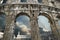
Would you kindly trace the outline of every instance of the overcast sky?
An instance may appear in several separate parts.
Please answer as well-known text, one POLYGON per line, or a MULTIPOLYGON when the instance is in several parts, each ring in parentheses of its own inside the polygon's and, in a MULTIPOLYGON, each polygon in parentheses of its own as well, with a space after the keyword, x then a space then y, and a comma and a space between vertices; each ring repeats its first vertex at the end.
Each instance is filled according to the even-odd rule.
POLYGON ((47 18, 44 16, 39 16, 38 19, 38 23, 40 28, 41 26, 44 30, 49 31, 51 31, 50 24, 50 23, 48 19, 49 18, 47 18))
MULTIPOLYGON (((38 24, 39 24, 39 27, 43 28, 44 30, 47 30, 49 31, 52 30, 50 29, 50 25, 47 18, 43 16, 40 16, 38 17, 38 24)), ((29 22, 30 22, 30 20, 29 17, 26 16, 20 16, 16 20, 19 23, 19 25, 24 25, 27 26, 29 28, 31 27, 29 22)), ((4 26, 5 22, 4 19, 5 19, 5 16, 0 16, 0 26, 4 26), (1 24, 1 23, 3 23, 1 24), (3 24, 3 25, 2 24, 3 24)), ((59 22, 60 22, 60 21, 59 22)))
MULTIPOLYGON (((39 27, 43 28, 45 31, 51 31, 50 27, 50 23, 47 21, 49 21, 46 17, 42 16, 40 16, 39 15, 38 20, 39 27)), ((17 22, 23 25, 27 25, 25 26, 30 27, 29 19, 30 20, 27 16, 19 16, 16 20, 17 22)))
MULTIPOLYGON (((38 17, 38 24, 39 24, 39 27, 43 28, 45 30, 47 31, 48 30, 48 31, 51 31, 51 29, 50 29, 50 23, 49 23, 49 20, 46 17, 43 16, 40 16, 38 17)), ((26 16, 20 16, 16 20, 19 23, 19 25, 24 25, 27 26, 29 28, 31 27, 29 22, 30 22, 30 20, 29 17, 26 16)), ((5 23, 4 19, 5 19, 5 16, 0 15, 0 26, 4 27, 5 23), (2 23, 2 24, 1 23, 2 23)), ((60 21, 59 22, 60 22, 60 21)), ((59 24, 60 24, 60 23, 59 24)))

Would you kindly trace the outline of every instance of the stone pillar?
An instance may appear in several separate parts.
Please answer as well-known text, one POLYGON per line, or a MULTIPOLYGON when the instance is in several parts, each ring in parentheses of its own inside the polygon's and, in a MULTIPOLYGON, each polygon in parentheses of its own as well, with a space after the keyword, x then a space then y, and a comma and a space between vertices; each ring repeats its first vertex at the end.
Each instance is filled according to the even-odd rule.
POLYGON ((45 5, 49 5, 49 4, 48 0, 42 0, 42 3, 45 5))
POLYGON ((51 13, 52 19, 51 18, 52 21, 52 25, 51 23, 52 27, 51 27, 54 38, 54 40, 60 40, 59 36, 59 32, 57 30, 57 26, 55 20, 54 21, 54 17, 51 13))
POLYGON ((7 0, 7 3, 10 4, 11 4, 12 0, 7 0))
POLYGON ((54 40, 59 40, 59 32, 57 31, 57 27, 55 23, 54 21, 52 32, 53 30, 54 40))
POLYGON ((60 21, 59 23, 60 19, 60 14, 59 14, 55 17, 57 18, 56 23, 59 33, 60 35, 60 23, 59 25, 60 21))
POLYGON ((31 39, 34 40, 41 40, 41 38, 39 32, 38 22, 37 17, 35 14, 33 14, 30 21, 31 23, 31 32, 32 30, 31 35, 31 39))
POLYGON ((9 12, 7 16, 6 14, 6 25, 3 37, 3 40, 13 40, 13 36, 14 38, 13 33, 14 21, 14 15, 8 15, 10 14, 9 12))

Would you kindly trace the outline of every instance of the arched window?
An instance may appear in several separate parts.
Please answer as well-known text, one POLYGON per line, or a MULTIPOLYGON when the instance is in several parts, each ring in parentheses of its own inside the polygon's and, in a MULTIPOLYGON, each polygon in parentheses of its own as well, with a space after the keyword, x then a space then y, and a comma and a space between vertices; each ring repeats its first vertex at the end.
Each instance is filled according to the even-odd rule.
POLYGON ((39 3, 43 2, 41 1, 43 0, 38 0, 39 3))
POLYGON ((0 32, 4 32, 5 28, 5 22, 6 24, 5 18, 6 20, 6 15, 4 13, 0 12, 0 32))
POLYGON ((27 0, 21 0, 21 2, 27 2, 27 0))
POLYGON ((7 1, 8 0, 3 0, 3 3, 6 3, 7 1))
POLYGON ((23 36, 25 36, 20 39, 25 40, 30 40, 31 38, 31 33, 30 22, 30 18, 28 16, 24 15, 19 15, 15 20, 17 21, 15 22, 16 24, 14 32, 16 38, 17 37, 18 39, 18 35, 23 36))
POLYGON ((7 0, 1 0, 0 2, 1 4, 6 3, 7 0))
POLYGON ((39 17, 38 15, 38 20, 39 30, 42 40, 51 40, 49 38, 53 39, 52 38, 51 36, 52 34, 50 23, 48 18, 42 15, 40 15, 39 17))
POLYGON ((44 31, 51 31, 50 24, 48 18, 45 18, 47 17, 40 15, 42 16, 38 16, 38 21, 39 27, 41 27, 45 29, 44 31))

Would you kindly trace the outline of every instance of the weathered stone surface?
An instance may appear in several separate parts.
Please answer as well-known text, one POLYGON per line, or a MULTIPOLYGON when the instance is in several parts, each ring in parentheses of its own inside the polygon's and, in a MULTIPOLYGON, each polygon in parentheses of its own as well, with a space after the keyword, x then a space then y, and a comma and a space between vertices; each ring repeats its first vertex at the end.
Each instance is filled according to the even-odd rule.
MULTIPOLYGON (((16 3, 10 0, 7 1, 8 4, 2 4, 0 5, 0 12, 4 12, 6 14, 6 27, 5 27, 4 37, 3 37, 3 40, 13 40, 13 28, 14 28, 14 22, 15 22, 16 15, 18 14, 20 15, 21 14, 21 15, 25 15, 30 17, 30 23, 31 23, 31 31, 33 32, 31 33, 31 38, 32 38, 32 40, 41 40, 41 37, 39 36, 39 28, 38 28, 38 23, 37 23, 38 20, 37 18, 40 15, 46 16, 50 21, 49 21, 52 27, 51 28, 54 36, 54 38, 57 38, 55 40, 60 40, 60 33, 59 32, 57 32, 57 26, 55 22, 58 22, 54 18, 56 18, 56 15, 60 14, 58 12, 60 11, 59 7, 56 8, 57 5, 55 4, 55 7, 49 6, 49 4, 50 2, 48 2, 48 0, 44 0, 42 1, 42 4, 39 3, 35 3, 32 0, 30 0, 30 2, 29 1, 25 3, 20 2, 20 3, 17 0, 16 3), (52 12, 54 10, 54 12, 52 12), (21 14, 23 12, 23 14, 21 14), (43 5, 43 4, 45 4, 43 5), (45 10, 45 9, 47 9, 45 10), (17 3, 18 2, 18 3, 17 3)), ((60 5, 60 3, 56 3, 60 5)), ((15 0, 14 0, 15 1, 15 0)))

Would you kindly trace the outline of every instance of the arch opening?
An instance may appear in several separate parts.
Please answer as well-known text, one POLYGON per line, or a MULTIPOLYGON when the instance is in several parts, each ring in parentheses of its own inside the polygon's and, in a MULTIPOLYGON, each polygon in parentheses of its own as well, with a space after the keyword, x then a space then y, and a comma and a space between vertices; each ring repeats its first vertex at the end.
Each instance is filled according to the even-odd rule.
POLYGON ((0 39, 3 38, 4 30, 5 30, 6 20, 6 14, 2 12, 0 12, 0 39))
POLYGON ((20 13, 16 15, 15 19, 18 19, 16 18, 22 15, 25 15, 29 17, 30 19, 30 17, 27 13, 23 12, 20 12, 20 13))
POLYGON ((51 17, 47 14, 45 13, 40 13, 39 16, 42 15, 48 18, 50 23, 53 24, 52 21, 51 17))
POLYGON ((31 32, 30 23, 30 19, 28 15, 26 14, 20 13, 20 14, 16 16, 15 21, 16 24, 15 27, 14 31, 15 37, 18 37, 18 35, 21 36, 25 36, 20 38, 22 39, 20 40, 26 40, 24 39, 29 40, 31 39, 31 32))
POLYGON ((0 13, 0 31, 3 32, 4 32, 6 20, 5 22, 6 19, 6 17, 5 13, 1 12, 0 13))
POLYGON ((42 40, 50 40, 49 38, 52 38, 50 39, 53 40, 54 38, 50 35, 52 35, 52 31, 51 26, 52 22, 51 18, 48 14, 42 13, 40 13, 38 17, 38 20, 39 30, 42 40))

